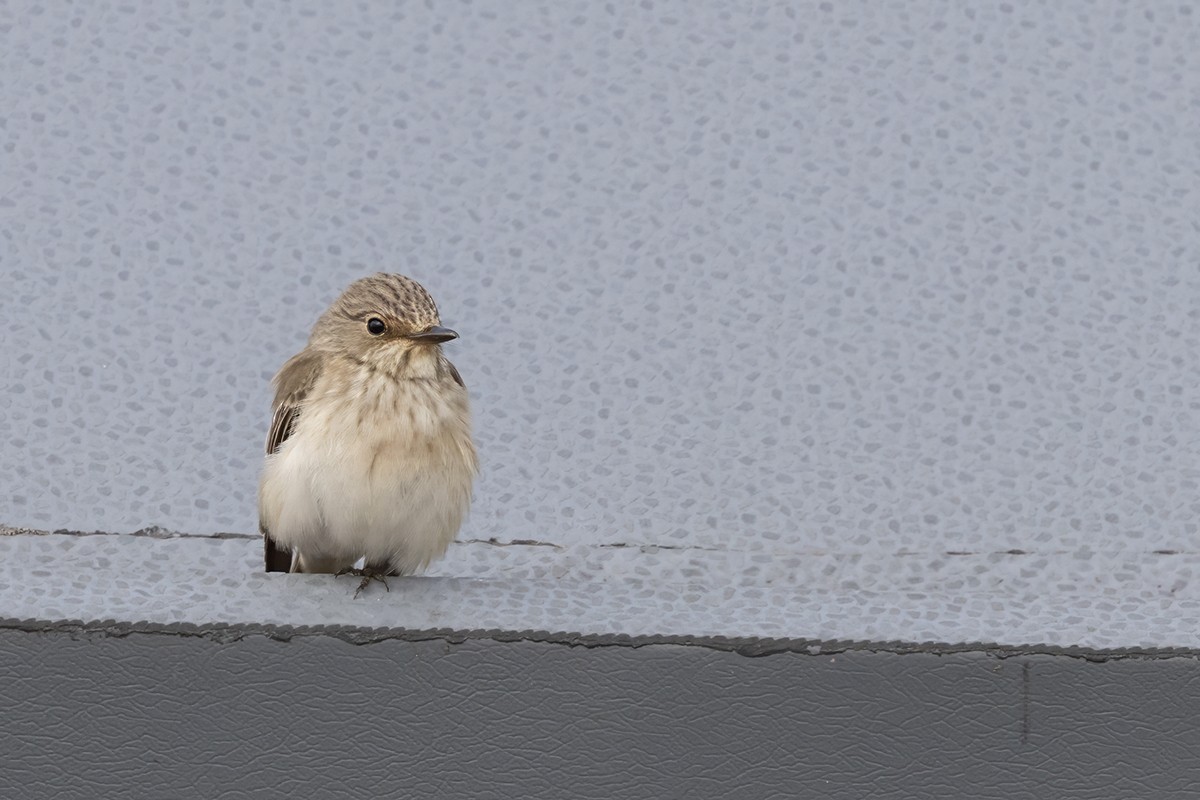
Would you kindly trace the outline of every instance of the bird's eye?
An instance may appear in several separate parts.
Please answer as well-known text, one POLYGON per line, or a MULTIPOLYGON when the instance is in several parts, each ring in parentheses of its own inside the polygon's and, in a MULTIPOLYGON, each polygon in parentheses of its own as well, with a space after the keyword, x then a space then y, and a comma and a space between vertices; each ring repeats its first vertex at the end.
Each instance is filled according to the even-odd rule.
POLYGON ((380 318, 372 317, 367 322, 367 328, 369 333, 374 336, 379 336, 386 332, 386 325, 380 318))

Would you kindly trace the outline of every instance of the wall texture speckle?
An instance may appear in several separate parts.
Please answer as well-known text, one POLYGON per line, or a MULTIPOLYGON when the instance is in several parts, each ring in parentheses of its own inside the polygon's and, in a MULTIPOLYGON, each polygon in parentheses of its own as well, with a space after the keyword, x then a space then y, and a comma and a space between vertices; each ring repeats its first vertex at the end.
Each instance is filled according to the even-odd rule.
MULTIPOLYGON (((1200 18, 1189 6, 1110 8, 1075 2, 961 8, 949 3, 769 6, 711 2, 410 4, 92 2, 61 8, 22 1, 0 6, 0 522, 15 526, 127 532, 153 525, 194 534, 255 531, 254 493, 268 411, 268 377, 303 342, 316 315, 349 280, 378 269, 405 272, 425 282, 462 338, 449 347, 473 394, 484 471, 463 539, 531 539, 573 548, 632 545, 735 554, 737 566, 715 580, 682 562, 672 576, 740 588, 791 582, 809 555, 871 562, 860 582, 904 590, 885 566, 905 554, 943 561, 951 554, 1029 554, 1087 596, 1096 575, 1112 597, 1150 600, 1168 617, 1199 596, 1189 563, 1152 561, 1152 551, 1194 551, 1200 507, 1196 193, 1200 18), (1088 572, 1097 552, 1115 566, 1088 572)), ((553 558, 539 578, 569 579, 580 562, 553 558)))

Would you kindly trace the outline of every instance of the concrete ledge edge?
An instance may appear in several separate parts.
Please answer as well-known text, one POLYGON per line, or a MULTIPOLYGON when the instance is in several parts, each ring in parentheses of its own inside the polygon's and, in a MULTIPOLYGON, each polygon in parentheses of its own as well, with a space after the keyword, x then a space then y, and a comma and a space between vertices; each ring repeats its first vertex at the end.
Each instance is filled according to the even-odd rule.
POLYGON ((211 624, 135 622, 111 620, 55 620, 0 618, 0 631, 52 634, 88 634, 119 638, 135 635, 165 635, 203 638, 228 644, 250 637, 261 636, 284 642, 303 637, 329 637, 356 645, 368 645, 391 640, 411 642, 441 640, 454 645, 473 639, 510 643, 544 643, 591 649, 613 647, 638 648, 662 645, 693 647, 753 657, 790 653, 814 656, 827 656, 850 652, 862 652, 897 655, 944 655, 976 653, 999 659, 1032 655, 1058 656, 1100 663, 1121 660, 1200 659, 1200 650, 1181 648, 1123 648, 1110 650, 1042 645, 1012 646, 981 642, 955 644, 938 642, 868 641, 709 637, 674 635, 646 636, 580 634, 575 632, 382 628, 342 626, 291 626, 256 623, 211 624))

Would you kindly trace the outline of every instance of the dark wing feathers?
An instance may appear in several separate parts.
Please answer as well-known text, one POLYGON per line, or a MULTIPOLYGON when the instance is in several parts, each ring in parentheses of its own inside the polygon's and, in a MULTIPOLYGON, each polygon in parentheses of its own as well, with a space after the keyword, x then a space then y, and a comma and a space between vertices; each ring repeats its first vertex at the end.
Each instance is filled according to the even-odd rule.
POLYGON ((260 529, 263 535, 264 547, 264 563, 266 572, 290 572, 293 557, 291 551, 278 545, 270 536, 268 532, 260 524, 260 529))
MULTIPOLYGON (((321 373, 321 359, 319 354, 306 349, 289 360, 275 377, 274 382, 276 389, 272 421, 266 442, 266 455, 275 453, 294 430, 305 399, 321 373)), ((290 572, 292 558, 291 551, 278 545, 271 537, 264 523, 260 518, 260 530, 264 538, 264 557, 266 572, 290 572)))
POLYGON ((275 407, 266 443, 266 451, 268 455, 275 453, 286 439, 291 435, 299 415, 299 407, 298 403, 286 400, 275 407))

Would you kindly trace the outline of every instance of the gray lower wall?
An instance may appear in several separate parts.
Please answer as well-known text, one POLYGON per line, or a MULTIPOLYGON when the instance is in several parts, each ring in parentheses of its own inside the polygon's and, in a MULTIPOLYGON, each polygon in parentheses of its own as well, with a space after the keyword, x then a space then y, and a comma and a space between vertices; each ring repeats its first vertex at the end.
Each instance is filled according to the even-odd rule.
POLYGON ((338 797, 528 798, 795 797, 858 798, 1195 798, 1199 781, 1200 664, 1189 657, 1091 660, 1062 655, 906 654, 854 651, 833 655, 782 653, 757 658, 680 645, 578 647, 533 642, 387 640, 359 646, 328 636, 220 638, 170 634, 45 633, 0 631, 0 798, 315 798, 338 797))

